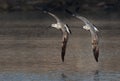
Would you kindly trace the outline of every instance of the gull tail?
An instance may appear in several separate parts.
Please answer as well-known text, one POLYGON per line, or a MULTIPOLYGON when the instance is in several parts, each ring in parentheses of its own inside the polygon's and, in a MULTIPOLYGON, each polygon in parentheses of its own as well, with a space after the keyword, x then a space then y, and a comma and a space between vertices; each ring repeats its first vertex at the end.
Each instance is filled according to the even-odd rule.
POLYGON ((96 47, 94 47, 93 50, 94 57, 96 61, 97 63, 98 61, 99 53, 99 49, 96 47))

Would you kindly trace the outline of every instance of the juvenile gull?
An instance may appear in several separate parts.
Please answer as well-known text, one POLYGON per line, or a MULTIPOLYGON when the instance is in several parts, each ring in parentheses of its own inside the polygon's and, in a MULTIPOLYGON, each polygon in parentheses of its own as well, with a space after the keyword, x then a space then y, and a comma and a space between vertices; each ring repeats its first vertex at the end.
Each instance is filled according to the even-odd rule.
POLYGON ((63 35, 62 40, 62 44, 61 57, 63 63, 64 61, 64 60, 66 49, 67 44, 69 36, 70 33, 71 35, 71 32, 68 25, 63 23, 57 16, 52 13, 45 11, 45 13, 47 13, 56 19, 57 23, 53 24, 51 24, 51 27, 53 27, 61 31, 63 35))
POLYGON ((98 62, 99 52, 99 45, 98 47, 99 39, 97 31, 98 32, 99 31, 89 20, 84 17, 74 14, 72 15, 79 19, 83 21, 85 24, 85 26, 83 26, 84 29, 90 31, 92 40, 91 39, 92 45, 92 47, 95 60, 98 62))
POLYGON ((98 45, 99 41, 99 37, 97 32, 99 31, 89 20, 84 17, 80 16, 76 14, 74 14, 70 11, 66 9, 66 12, 79 19, 83 21, 85 24, 83 27, 84 29, 90 31, 92 40, 91 39, 92 45, 92 46, 94 57, 96 61, 97 62, 98 62, 99 52, 99 46, 98 45))

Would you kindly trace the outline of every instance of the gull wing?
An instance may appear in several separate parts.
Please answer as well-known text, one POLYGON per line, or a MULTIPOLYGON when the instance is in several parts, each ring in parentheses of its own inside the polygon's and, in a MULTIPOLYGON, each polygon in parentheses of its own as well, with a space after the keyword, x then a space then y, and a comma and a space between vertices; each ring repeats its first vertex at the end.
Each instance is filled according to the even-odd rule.
POLYGON ((96 61, 97 62, 98 62, 99 52, 98 40, 92 40, 92 46, 94 57, 96 61))
POLYGON ((65 24, 66 31, 70 34, 72 34, 72 33, 68 24, 65 24))
POLYGON ((91 25, 93 24, 89 22, 86 18, 73 13, 69 10, 67 9, 65 9, 66 12, 75 17, 78 19, 82 20, 85 24, 87 24, 91 25))
POLYGON ((77 15, 72 15, 81 20, 87 25, 93 26, 93 25, 87 18, 77 15))
POLYGON ((98 62, 99 52, 99 48, 98 43, 99 45, 99 39, 98 32, 99 30, 94 26, 90 26, 90 30, 92 39, 92 46, 94 57, 96 61, 97 62, 98 62))
POLYGON ((95 26, 95 25, 90 22, 87 18, 77 15, 74 15, 75 17, 81 20, 87 25, 91 28, 89 29, 96 32, 100 32, 99 31, 95 26))
POLYGON ((64 62, 65 52, 66 52, 66 48, 68 40, 68 35, 71 34, 71 31, 68 25, 66 24, 64 25, 65 29, 62 30, 63 34, 62 49, 61 56, 63 62, 64 62))
POLYGON ((66 49, 68 38, 68 33, 66 32, 64 33, 63 34, 63 39, 62 44, 61 57, 61 58, 64 63, 64 60, 66 49))
POLYGON ((57 22, 60 22, 60 20, 56 15, 52 14, 54 13, 46 12, 57 20, 57 22))

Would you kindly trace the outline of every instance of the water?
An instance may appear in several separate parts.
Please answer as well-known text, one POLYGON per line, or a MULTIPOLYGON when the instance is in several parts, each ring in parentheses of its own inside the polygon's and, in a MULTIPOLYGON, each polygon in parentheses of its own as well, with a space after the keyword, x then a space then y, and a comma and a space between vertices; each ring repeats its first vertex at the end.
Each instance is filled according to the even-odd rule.
POLYGON ((72 32, 72 34, 69 39, 68 44, 68 46, 66 52, 65 61, 64 63, 62 62, 60 57, 61 47, 61 35, 60 30, 58 33, 58 30, 52 28, 47 30, 47 26, 43 24, 39 24, 34 21, 32 24, 30 20, 27 24, 22 22, 12 23, 12 25, 9 21, 7 24, 3 23, 4 24, 0 23, 1 27, 0 32, 0 81, 119 81, 120 79, 120 54, 119 56, 120 50, 120 31, 118 26, 117 24, 119 23, 115 23, 111 26, 115 26, 115 28, 109 27, 110 25, 105 25, 105 27, 101 27, 100 35, 100 50, 99 63, 95 62, 92 51, 91 46, 91 40, 89 32, 82 29, 79 29, 79 27, 73 27, 71 28, 72 32), (30 25, 26 25, 29 24, 30 23, 30 25))
MULTIPOLYGON (((52 35, 48 35, 44 37, 28 37, 27 35, 21 38, 20 37, 5 35, 0 37, 0 45, 1 43, 0 52, 1 56, 0 57, 0 80, 3 81, 119 81, 120 79, 120 62, 119 64, 120 59, 119 50, 120 46, 118 37, 115 37, 117 32, 118 33, 120 32, 117 30, 115 30, 114 31, 115 33, 111 33, 114 30, 109 30, 101 31, 103 35, 104 34, 101 39, 100 46, 100 54, 99 61, 97 64, 95 61, 91 50, 90 41, 87 40, 90 40, 89 34, 85 34, 85 31, 78 33, 74 32, 73 33, 73 37, 71 36, 69 41, 68 43, 68 47, 66 53, 65 61, 63 64, 61 61, 60 54, 61 42, 61 38, 60 34, 54 36, 52 35), (112 37, 108 37, 110 33, 112 34, 112 37), (82 35, 80 37, 78 34, 82 35), (87 48, 87 50, 84 49, 87 48)), ((77 31, 79 29, 73 29, 73 31, 77 31)), ((118 34, 116 35, 119 36, 118 34)))
POLYGON ((119 81, 120 77, 120 73, 111 73, 103 72, 95 71, 97 72, 86 74, 81 74, 77 72, 66 74, 67 73, 57 72, 51 72, 44 74, 42 74, 38 73, 40 74, 34 73, 27 73, 17 72, 19 73, 15 72, 17 73, 12 72, 2 73, 0 75, 0 80, 3 81, 119 81))

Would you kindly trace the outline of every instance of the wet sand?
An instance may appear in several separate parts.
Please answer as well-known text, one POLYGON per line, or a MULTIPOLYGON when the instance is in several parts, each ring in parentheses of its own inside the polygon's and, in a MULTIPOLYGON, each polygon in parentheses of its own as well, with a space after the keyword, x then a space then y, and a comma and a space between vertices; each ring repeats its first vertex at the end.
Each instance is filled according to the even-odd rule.
MULTIPOLYGON (((79 80, 86 81, 119 81, 120 77, 120 54, 119 56, 120 50, 120 30, 118 26, 119 25, 118 21, 115 23, 105 24, 101 26, 99 21, 94 22, 99 24, 97 24, 100 30, 100 51, 99 62, 97 63, 95 62, 92 51, 91 46, 91 41, 90 34, 89 32, 82 29, 78 26, 76 26, 76 23, 71 23, 70 25, 73 32, 69 39, 68 46, 66 52, 65 62, 64 63, 62 62, 60 57, 61 47, 61 32, 57 30, 52 28, 48 28, 48 26, 44 23, 45 21, 41 23, 37 22, 40 20, 33 21, 35 22, 28 21, 21 23, 23 21, 10 21, 14 23, 11 23, 11 25, 9 21, 6 25, 5 19, 4 23, 0 24, 1 27, 0 32, 0 79, 3 81, 9 81, 9 80, 13 81, 17 80, 18 81, 74 81, 81 81, 79 80), (114 28, 109 25, 112 24, 111 26, 114 26, 114 28)), ((48 24, 49 26, 52 21, 49 21, 48 24)), ((82 26, 82 22, 77 24, 82 26)), ((68 20, 65 21, 68 22, 68 20)))

